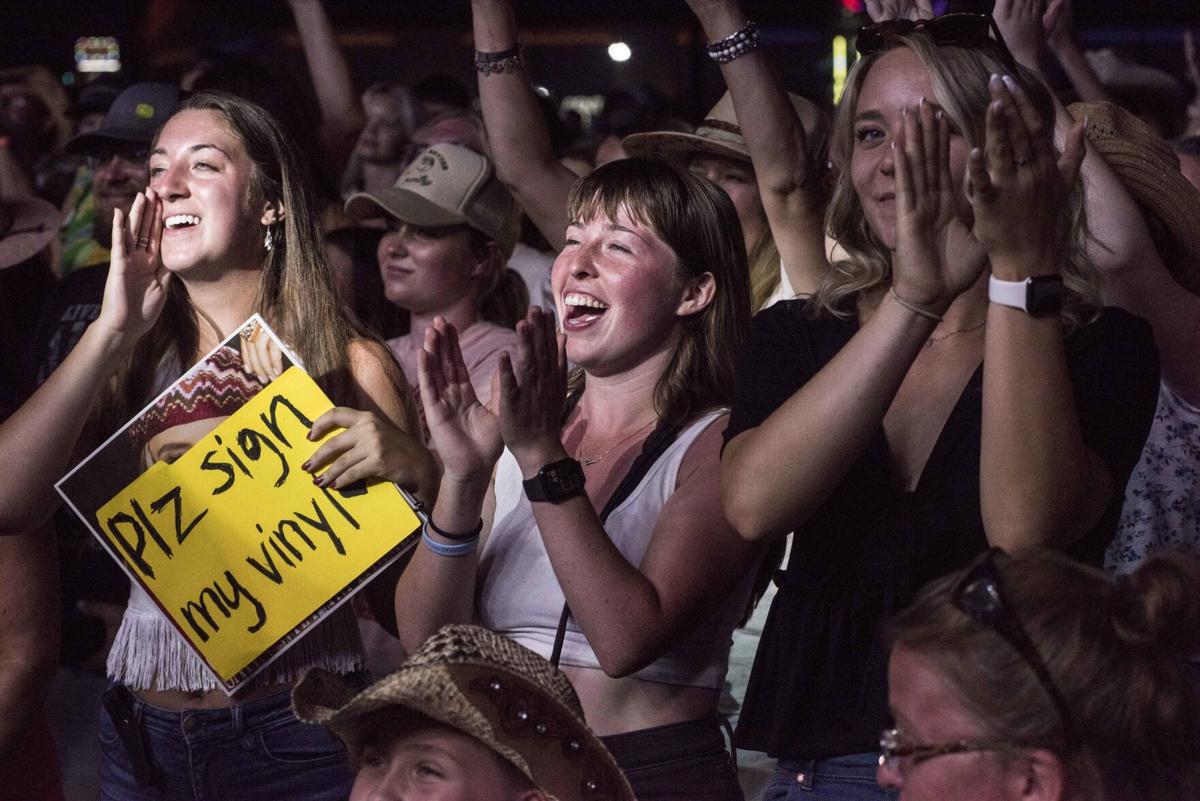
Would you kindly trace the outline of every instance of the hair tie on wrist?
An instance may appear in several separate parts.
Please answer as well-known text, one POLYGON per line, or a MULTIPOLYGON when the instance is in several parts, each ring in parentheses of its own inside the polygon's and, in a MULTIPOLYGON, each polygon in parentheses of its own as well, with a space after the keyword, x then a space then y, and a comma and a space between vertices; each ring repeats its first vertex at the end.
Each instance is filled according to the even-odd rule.
POLYGON ((757 25, 752 21, 747 21, 743 27, 720 39, 707 43, 706 52, 711 59, 719 63, 727 63, 756 49, 759 44, 759 36, 757 25))
POLYGON ((524 67, 523 48, 519 41, 514 47, 501 51, 475 51, 475 65, 477 72, 483 75, 487 75, 495 73, 508 73, 524 67))
POLYGON ((468 555, 476 550, 478 543, 478 536, 471 539, 451 544, 446 544, 438 542, 429 536, 429 523, 422 530, 422 541, 427 548, 439 556, 455 558, 468 555))
POLYGON ((920 316, 941 323, 943 320, 943 316, 908 301, 901 297, 895 290, 894 286, 890 288, 892 295, 898 304, 904 308, 920 316))
POLYGON ((457 542, 478 539, 481 533, 483 525, 481 517, 477 524, 471 531, 464 533, 451 533, 444 531, 434 524, 431 516, 427 522, 429 529, 441 538, 457 542))

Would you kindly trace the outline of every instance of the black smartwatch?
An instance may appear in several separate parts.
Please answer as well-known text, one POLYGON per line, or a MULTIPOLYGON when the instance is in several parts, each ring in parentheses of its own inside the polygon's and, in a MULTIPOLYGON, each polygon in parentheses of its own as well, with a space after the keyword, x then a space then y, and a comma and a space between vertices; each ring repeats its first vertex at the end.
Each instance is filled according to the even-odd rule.
POLYGON ((560 503, 583 493, 586 479, 580 463, 576 459, 567 458, 543 466, 535 476, 523 482, 524 491, 531 502, 541 502, 560 503))
POLYGON ((1058 275, 1044 275, 1031 277, 1021 281, 1004 281, 992 276, 989 280, 989 298, 991 302, 1020 309, 1033 316, 1040 316, 1058 313, 1062 307, 1064 287, 1062 278, 1058 275))

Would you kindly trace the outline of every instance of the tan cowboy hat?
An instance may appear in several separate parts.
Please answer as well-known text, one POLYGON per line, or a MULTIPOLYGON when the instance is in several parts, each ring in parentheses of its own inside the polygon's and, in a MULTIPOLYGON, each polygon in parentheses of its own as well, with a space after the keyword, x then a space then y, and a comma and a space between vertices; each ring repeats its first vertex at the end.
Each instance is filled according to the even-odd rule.
POLYGON ((54 237, 60 223, 60 212, 49 202, 33 196, 0 198, 0 269, 15 266, 38 254, 54 237))
MULTIPOLYGON (((736 117, 731 94, 727 91, 692 133, 661 131, 633 134, 622 139, 623 148, 632 156, 649 156, 661 158, 680 158, 699 153, 721 156, 749 162, 750 155, 736 117)), ((800 119, 806 134, 806 147, 810 160, 823 165, 829 127, 828 116, 815 103, 790 92, 789 97, 800 119)))
POLYGON ((634 801, 632 790, 611 754, 586 724, 576 695, 566 677, 538 654, 479 626, 449 625, 430 637, 398 670, 357 694, 338 676, 320 669, 309 670, 293 690, 293 708, 300 719, 326 725, 356 754, 365 733, 359 724, 365 714, 389 707, 407 708, 473 737, 515 767, 553 801, 634 801))
POLYGON ((1074 103, 1067 109, 1075 119, 1087 118, 1086 136, 1089 144, 1117 174, 1123 184, 1137 202, 1160 219, 1186 256, 1166 265, 1177 281, 1192 293, 1200 295, 1200 193, 1182 175, 1177 156, 1168 144, 1145 123, 1129 112, 1111 103, 1074 103))

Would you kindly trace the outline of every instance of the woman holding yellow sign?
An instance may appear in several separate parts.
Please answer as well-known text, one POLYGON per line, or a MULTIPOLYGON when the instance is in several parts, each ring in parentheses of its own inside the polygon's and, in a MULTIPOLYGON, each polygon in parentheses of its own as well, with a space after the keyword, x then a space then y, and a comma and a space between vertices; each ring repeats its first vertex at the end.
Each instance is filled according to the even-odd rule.
MULTIPOLYGON (((193 96, 162 126, 149 158, 150 185, 135 201, 127 219, 118 211, 114 220, 112 261, 101 312, 69 357, 32 398, 0 428, 0 466, 12 477, 0 490, 0 533, 22 533, 42 524, 54 508, 52 485, 74 459, 124 422, 257 312, 279 333, 334 402, 345 407, 336 415, 350 430, 337 435, 351 448, 384 428, 411 468, 400 480, 409 490, 429 489, 434 467, 423 446, 403 433, 415 429, 406 381, 383 344, 359 336, 336 300, 304 166, 274 120, 257 105, 216 92, 193 96), (356 423, 371 419, 370 433, 356 423)), ((362 664, 354 617, 345 606, 333 613, 235 695, 228 696, 154 604, 135 591, 108 664, 115 685, 107 694, 101 726, 103 744, 102 799, 222 797, 340 799, 347 795, 353 777, 343 748, 324 731, 298 723, 289 709, 289 687, 311 665, 347 674, 362 664)), ((147 413, 160 412, 161 425, 144 436, 148 461, 170 460, 190 443, 164 447, 160 436, 227 413, 212 390, 216 373, 207 384, 169 395, 147 413)), ((248 388, 278 377, 283 363, 258 331, 244 331, 241 365, 228 369, 257 377, 240 382, 248 388)))

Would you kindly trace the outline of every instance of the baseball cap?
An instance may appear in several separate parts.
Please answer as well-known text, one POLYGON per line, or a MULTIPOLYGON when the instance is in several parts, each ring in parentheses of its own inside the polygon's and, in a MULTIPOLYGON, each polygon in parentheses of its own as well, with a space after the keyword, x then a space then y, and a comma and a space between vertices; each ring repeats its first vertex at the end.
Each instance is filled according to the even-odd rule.
POLYGON ((349 216, 361 219, 390 215, 406 223, 424 227, 438 227, 467 224, 499 243, 505 254, 510 254, 515 245, 517 233, 515 200, 495 175, 491 163, 486 157, 467 148, 447 143, 433 145, 422 150, 402 173, 391 188, 372 192, 356 192, 346 200, 345 210, 349 216))
POLYGON ((68 153, 86 153, 92 150, 123 145, 149 146, 159 128, 174 112, 180 100, 180 89, 168 84, 146 82, 135 84, 120 93, 112 103, 100 127, 92 131, 76 136, 67 142, 66 149, 68 153))

